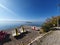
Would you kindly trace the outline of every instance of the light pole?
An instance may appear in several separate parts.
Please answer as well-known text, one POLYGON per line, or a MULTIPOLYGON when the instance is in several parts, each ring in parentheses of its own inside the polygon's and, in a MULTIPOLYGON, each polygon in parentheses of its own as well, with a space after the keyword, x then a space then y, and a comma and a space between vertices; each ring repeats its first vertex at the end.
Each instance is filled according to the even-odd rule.
MULTIPOLYGON (((59 16, 59 12, 60 4, 57 4, 57 12, 59 16)), ((57 27, 59 27, 59 17, 57 17, 57 27)))

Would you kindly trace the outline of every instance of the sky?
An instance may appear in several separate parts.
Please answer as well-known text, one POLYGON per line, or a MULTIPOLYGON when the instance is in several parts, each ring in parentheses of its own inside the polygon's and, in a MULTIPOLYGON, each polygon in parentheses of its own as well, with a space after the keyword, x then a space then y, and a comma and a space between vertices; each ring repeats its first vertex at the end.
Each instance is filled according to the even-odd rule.
POLYGON ((0 0, 0 21, 7 21, 5 20, 10 21, 44 21, 48 18, 49 18, 53 16, 58 16, 59 14, 59 9, 57 8, 57 4, 60 3, 60 1, 58 0, 0 0))

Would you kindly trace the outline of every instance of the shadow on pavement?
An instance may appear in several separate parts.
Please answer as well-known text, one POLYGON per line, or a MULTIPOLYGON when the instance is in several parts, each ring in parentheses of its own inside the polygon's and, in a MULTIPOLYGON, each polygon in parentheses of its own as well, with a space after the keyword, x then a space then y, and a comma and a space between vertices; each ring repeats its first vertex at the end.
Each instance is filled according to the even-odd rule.
POLYGON ((27 35, 25 34, 31 33, 27 31, 27 32, 22 33, 18 36, 15 36, 15 37, 17 40, 23 38, 25 36, 27 35))

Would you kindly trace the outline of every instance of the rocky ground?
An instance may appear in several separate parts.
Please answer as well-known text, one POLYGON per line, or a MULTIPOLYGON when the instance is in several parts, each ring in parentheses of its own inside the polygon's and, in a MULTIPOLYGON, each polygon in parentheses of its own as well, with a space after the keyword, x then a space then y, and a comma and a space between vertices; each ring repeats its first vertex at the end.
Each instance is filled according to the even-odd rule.
MULTIPOLYGON (((27 45, 29 43, 35 38, 40 35, 39 32, 40 31, 36 31, 29 28, 31 27, 25 29, 25 30, 29 31, 25 33, 20 35, 21 36, 15 37, 14 37, 10 35, 10 39, 6 39, 6 41, 2 42, 4 41, 0 42, 0 45, 27 45)), ((11 34, 11 31, 13 30, 7 32, 11 34)))
POLYGON ((45 36, 38 40, 37 40, 33 43, 30 45, 60 45, 60 30, 55 30, 57 31, 54 31, 51 33, 45 36))

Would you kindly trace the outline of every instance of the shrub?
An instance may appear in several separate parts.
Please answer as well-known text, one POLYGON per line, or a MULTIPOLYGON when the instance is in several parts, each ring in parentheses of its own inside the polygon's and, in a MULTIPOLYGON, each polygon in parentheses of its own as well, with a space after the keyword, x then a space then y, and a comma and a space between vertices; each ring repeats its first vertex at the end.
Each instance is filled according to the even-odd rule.
MULTIPOLYGON (((56 27, 57 26, 57 19, 58 19, 58 24, 60 24, 60 16, 56 16, 56 17, 49 18, 45 21, 45 23, 42 25, 42 28, 46 32, 50 31, 52 27, 56 27)), ((60 25, 59 26, 60 26, 60 25)))

